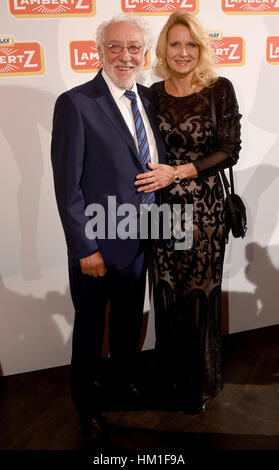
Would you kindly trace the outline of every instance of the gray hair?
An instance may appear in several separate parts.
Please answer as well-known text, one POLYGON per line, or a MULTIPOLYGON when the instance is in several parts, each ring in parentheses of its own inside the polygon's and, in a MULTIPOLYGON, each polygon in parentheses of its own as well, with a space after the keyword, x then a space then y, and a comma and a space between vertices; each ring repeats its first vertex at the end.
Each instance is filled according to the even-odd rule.
POLYGON ((133 16, 121 14, 123 15, 119 15, 115 16, 110 20, 101 23, 97 29, 96 34, 96 41, 98 46, 102 49, 104 41, 105 33, 106 29, 110 26, 117 23, 122 22, 132 23, 136 25, 140 29, 143 34, 144 40, 144 44, 145 52, 150 49, 151 49, 152 45, 152 41, 151 34, 149 28, 145 22, 140 18, 133 16))

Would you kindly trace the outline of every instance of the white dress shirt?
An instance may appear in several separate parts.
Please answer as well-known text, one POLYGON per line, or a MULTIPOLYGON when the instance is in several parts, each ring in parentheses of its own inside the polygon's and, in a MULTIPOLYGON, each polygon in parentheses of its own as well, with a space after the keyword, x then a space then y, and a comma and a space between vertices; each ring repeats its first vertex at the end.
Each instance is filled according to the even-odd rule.
MULTIPOLYGON (((127 125, 134 139, 137 150, 138 148, 138 143, 137 139, 135 125, 131 105, 131 101, 124 94, 126 90, 121 89, 115 85, 111 79, 108 76, 104 70, 102 70, 102 75, 127 125)), ((158 163, 158 153, 156 143, 150 123, 145 111, 144 107, 139 96, 136 83, 135 83, 131 91, 135 92, 137 99, 137 104, 143 120, 147 135, 151 158, 151 163, 156 164, 158 163)))

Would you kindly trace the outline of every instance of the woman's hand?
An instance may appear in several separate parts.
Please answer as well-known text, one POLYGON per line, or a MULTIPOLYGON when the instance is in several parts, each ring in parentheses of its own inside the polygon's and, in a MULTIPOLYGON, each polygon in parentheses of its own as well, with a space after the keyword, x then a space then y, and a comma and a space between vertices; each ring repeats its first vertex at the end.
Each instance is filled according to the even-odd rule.
POLYGON ((137 175, 135 185, 138 186, 138 191, 148 193, 153 192, 159 189, 161 189, 173 183, 174 175, 173 167, 169 165, 163 164, 154 164, 148 163, 148 167, 149 167, 151 171, 137 175))

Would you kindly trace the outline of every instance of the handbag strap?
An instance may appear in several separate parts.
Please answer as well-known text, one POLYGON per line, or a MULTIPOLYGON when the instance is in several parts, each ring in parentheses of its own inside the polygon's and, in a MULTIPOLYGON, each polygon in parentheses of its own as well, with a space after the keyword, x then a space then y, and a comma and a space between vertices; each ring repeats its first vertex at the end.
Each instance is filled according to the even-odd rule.
MULTIPOLYGON (((214 85, 210 90, 210 98, 211 112, 213 125, 214 133, 214 140, 215 146, 217 143, 217 124, 216 115, 215 94, 215 90, 214 85)), ((229 194, 230 196, 229 187, 231 187, 231 194, 234 194, 234 184, 233 171, 232 167, 229 167, 230 183, 229 183, 224 171, 225 170, 219 170, 223 183, 227 197, 229 194)))

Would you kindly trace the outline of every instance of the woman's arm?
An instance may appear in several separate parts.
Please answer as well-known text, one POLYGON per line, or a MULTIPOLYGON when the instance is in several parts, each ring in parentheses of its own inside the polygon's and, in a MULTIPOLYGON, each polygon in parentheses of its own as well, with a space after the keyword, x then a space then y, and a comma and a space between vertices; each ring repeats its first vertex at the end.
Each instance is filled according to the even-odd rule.
POLYGON ((174 182, 174 168, 176 168, 178 176, 182 179, 201 177, 206 177, 214 174, 221 169, 224 169, 236 164, 239 156, 239 152, 241 148, 240 129, 240 122, 241 114, 239 114, 239 109, 234 89, 232 84, 228 79, 222 78, 216 91, 216 109, 217 131, 217 142, 215 151, 208 156, 204 156, 200 159, 177 167, 173 167, 169 165, 156 165, 148 164, 151 171, 137 175, 137 179, 135 183, 139 191, 152 192, 167 186, 174 182))

